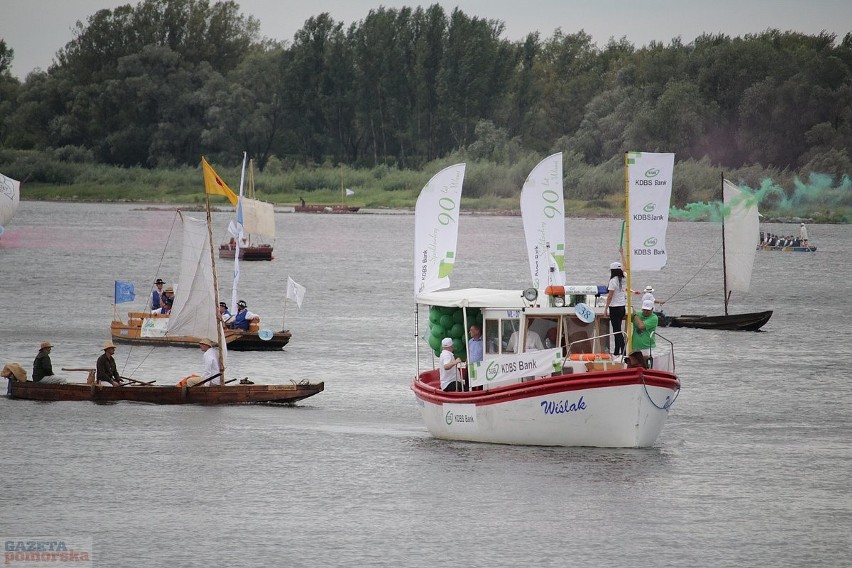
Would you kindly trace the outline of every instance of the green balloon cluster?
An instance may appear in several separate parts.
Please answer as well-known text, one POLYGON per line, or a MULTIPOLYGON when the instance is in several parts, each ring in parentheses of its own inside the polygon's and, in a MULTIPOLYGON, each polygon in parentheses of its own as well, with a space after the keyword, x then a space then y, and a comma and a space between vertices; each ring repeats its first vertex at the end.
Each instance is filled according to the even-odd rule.
MULTIPOLYGON (((439 356, 442 349, 441 342, 446 336, 453 340, 454 354, 464 360, 466 359, 464 318, 463 308, 431 306, 429 314, 429 332, 427 340, 435 355, 439 356)), ((481 311, 477 308, 467 309, 468 326, 474 324, 482 326, 482 318, 481 311)))

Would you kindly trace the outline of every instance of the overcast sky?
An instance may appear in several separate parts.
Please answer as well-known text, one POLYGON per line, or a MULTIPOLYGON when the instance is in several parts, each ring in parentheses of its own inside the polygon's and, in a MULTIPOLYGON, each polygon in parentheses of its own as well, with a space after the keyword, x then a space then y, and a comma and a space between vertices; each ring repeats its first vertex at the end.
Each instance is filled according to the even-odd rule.
MULTIPOLYGON (((772 28, 816 34, 824 30, 836 34, 840 39, 852 30, 852 0, 468 0, 446 1, 431 0, 418 4, 426 6, 439 2, 448 13, 457 6, 468 15, 500 20, 506 25, 504 37, 515 41, 537 30, 543 39, 549 37, 557 27, 568 33, 585 30, 599 47, 605 45, 609 38, 625 37, 638 48, 653 40, 665 43, 678 36, 687 44, 704 32, 739 36, 772 28)), ((0 0, 0 36, 15 53, 12 72, 22 79, 35 68, 47 69, 58 51, 72 39, 72 29, 78 20, 84 22, 98 10, 136 2, 105 0, 0 0)), ((261 35, 274 39, 290 41, 308 18, 327 11, 334 20, 348 24, 362 20, 370 10, 378 7, 395 8, 419 5, 412 1, 376 0, 236 0, 245 14, 253 15, 261 21, 261 35)))

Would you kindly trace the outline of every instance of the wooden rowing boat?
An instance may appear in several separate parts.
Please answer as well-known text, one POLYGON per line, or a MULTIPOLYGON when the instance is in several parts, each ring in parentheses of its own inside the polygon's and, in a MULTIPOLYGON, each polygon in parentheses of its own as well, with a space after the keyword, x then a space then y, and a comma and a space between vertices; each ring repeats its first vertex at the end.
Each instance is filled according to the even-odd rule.
POLYGON ((146 385, 124 386, 95 385, 74 383, 54 384, 44 384, 29 381, 21 382, 10 379, 7 391, 9 398, 40 401, 77 401, 110 402, 127 401, 157 404, 184 404, 219 405, 257 403, 284 403, 291 404, 314 395, 324 390, 324 383, 258 384, 219 385, 188 387, 146 385))

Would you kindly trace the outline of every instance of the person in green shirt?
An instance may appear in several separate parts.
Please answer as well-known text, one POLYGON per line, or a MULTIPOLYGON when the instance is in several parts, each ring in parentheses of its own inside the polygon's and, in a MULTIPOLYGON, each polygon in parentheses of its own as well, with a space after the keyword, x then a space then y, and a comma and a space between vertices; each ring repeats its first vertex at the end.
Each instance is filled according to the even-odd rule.
POLYGON ((633 314, 632 347, 635 350, 640 350, 646 356, 651 356, 651 348, 656 347, 654 336, 658 323, 658 316, 653 312, 655 303, 651 300, 644 300, 642 306, 642 312, 633 314))

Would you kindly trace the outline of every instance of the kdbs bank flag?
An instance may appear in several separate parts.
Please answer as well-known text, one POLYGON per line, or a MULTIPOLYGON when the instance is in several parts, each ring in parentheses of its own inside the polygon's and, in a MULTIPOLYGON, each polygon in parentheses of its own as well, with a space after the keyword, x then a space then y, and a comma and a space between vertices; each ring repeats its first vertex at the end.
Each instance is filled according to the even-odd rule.
POLYGON ((628 214, 629 242, 630 270, 647 271, 658 271, 667 263, 666 236, 672 187, 674 153, 660 153, 626 152, 626 160, 629 207, 628 214))

